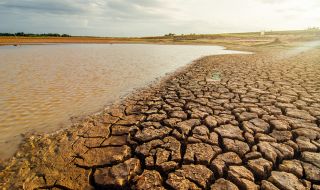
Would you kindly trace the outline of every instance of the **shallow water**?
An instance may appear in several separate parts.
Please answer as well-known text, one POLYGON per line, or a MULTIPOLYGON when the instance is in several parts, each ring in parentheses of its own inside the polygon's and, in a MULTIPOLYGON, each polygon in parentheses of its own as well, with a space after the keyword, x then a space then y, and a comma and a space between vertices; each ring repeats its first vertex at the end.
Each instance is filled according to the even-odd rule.
POLYGON ((7 46, 0 47, 0 154, 2 158, 12 155, 20 141, 21 134, 31 131, 46 132, 53 131, 68 123, 70 117, 91 113, 100 109, 106 104, 116 100, 136 88, 142 87, 159 77, 189 63, 193 60, 205 55, 238 53, 234 51, 229 51, 217 46, 161 45, 118 44, 114 45, 104 44, 70 44, 68 45, 34 45, 17 47, 7 46))

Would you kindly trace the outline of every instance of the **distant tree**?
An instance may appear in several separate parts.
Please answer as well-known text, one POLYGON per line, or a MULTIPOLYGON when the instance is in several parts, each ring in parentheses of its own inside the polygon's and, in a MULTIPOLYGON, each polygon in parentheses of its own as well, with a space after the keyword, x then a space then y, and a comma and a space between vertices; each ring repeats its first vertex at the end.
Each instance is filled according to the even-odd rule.
POLYGON ((165 36, 167 36, 172 37, 176 35, 173 33, 168 33, 170 34, 165 34, 165 36))
POLYGON ((22 32, 18 32, 14 34, 17 36, 24 36, 26 35, 22 32))
POLYGON ((14 34, 10 33, 0 33, 0 36, 14 36, 14 34))
POLYGON ((319 30, 319 27, 310 27, 306 30, 312 31, 316 31, 319 30))
POLYGON ((61 37, 72 37, 70 35, 66 34, 62 34, 61 37))
POLYGON ((59 35, 61 34, 55 33, 48 33, 38 34, 30 33, 19 32, 15 33, 0 33, 0 36, 17 36, 32 37, 71 37, 71 35, 65 34, 59 35))

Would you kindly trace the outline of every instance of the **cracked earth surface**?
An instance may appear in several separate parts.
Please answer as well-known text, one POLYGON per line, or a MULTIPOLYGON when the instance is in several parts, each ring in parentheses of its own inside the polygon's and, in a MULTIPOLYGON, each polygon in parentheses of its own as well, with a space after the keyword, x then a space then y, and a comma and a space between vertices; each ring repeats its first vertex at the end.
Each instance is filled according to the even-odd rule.
POLYGON ((315 49, 287 58, 285 53, 273 51, 248 55, 225 55, 204 57, 173 75, 161 83, 137 92, 122 102, 107 109, 102 113, 91 117, 67 130, 51 135, 29 137, 14 158, 2 168, 0 175, 0 184, 5 189, 157 189, 174 189, 178 190, 199 189, 224 190, 252 189, 273 190, 281 189, 286 190, 320 189, 320 49, 315 49), (222 81, 211 81, 212 72, 220 72, 222 81))

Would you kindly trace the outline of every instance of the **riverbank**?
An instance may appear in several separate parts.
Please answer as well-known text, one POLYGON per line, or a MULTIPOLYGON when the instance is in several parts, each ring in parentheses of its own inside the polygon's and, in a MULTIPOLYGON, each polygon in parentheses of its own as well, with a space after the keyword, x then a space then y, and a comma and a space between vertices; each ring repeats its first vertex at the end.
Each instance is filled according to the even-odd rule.
POLYGON ((293 41, 297 42, 301 42, 310 40, 319 39, 320 32, 311 30, 298 30, 294 31, 272 31, 264 32, 263 36, 260 32, 236 33, 212 34, 192 34, 170 35, 161 36, 141 37, 98 37, 82 36, 62 37, 20 36, 17 37, 13 36, 0 36, 0 45, 18 45, 61 44, 127 44, 170 44, 193 45, 218 45, 236 48, 241 46, 242 50, 246 47, 272 45, 279 45, 286 46, 290 45, 293 41))
POLYGON ((31 189, 42 188, 79 189, 105 188, 170 189, 250 189, 301 189, 320 188, 320 168, 319 164, 320 152, 320 77, 320 48, 316 46, 303 51, 293 51, 287 47, 276 44, 262 47, 253 47, 245 49, 257 50, 255 55, 222 55, 205 57, 159 82, 132 95, 120 103, 105 109, 103 113, 90 116, 69 128, 51 135, 39 136, 35 135, 27 138, 13 158, 2 166, 0 174, 0 186, 6 189, 31 189))
POLYGON ((11 157, 17 149, 23 134, 33 132, 40 133, 50 133, 70 125, 70 118, 76 118, 98 112, 104 105, 112 103, 129 94, 134 90, 146 86, 158 78, 166 75, 202 56, 208 55, 242 53, 237 51, 230 51, 218 46, 207 46, 140 44, 117 44, 113 45, 103 44, 57 44, 53 45, 28 45, 16 48, 7 46, 0 47, 0 108, 0 155, 0 159, 11 157))

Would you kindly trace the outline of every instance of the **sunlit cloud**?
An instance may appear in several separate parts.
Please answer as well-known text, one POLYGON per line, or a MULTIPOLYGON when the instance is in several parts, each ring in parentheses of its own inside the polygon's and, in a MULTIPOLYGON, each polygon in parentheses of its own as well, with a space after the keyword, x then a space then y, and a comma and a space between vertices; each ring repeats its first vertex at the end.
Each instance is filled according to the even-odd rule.
POLYGON ((214 0, 190 0, 186 1, 180 0, 54 0, 2 0, 0 3, 0 32, 15 32, 19 31, 36 33, 49 32, 67 33, 75 35, 123 36, 161 35, 171 32, 179 34, 182 33, 208 33, 237 32, 269 30, 302 29, 313 26, 320 26, 320 5, 319 0, 309 0, 305 1, 295 0, 226 0, 222 1, 214 0))

